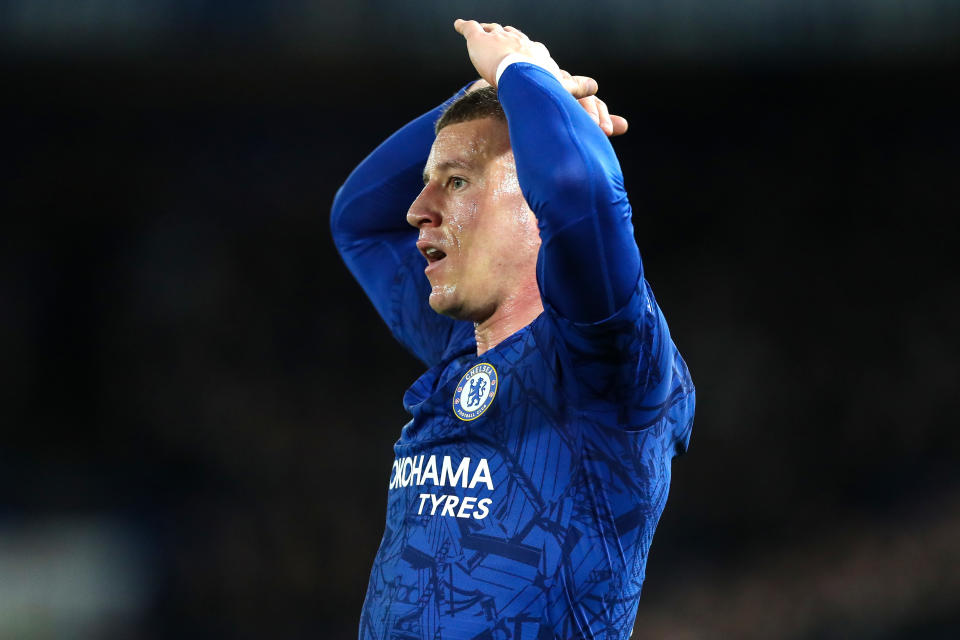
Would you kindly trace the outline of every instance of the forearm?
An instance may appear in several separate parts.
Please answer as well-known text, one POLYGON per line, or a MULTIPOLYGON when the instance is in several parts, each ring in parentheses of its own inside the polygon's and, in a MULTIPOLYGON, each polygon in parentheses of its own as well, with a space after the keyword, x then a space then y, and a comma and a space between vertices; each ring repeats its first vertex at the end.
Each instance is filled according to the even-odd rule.
POLYGON ((447 101, 405 125, 382 143, 356 167, 336 194, 331 213, 331 228, 336 242, 383 233, 412 231, 405 221, 406 210, 422 188, 422 172, 434 138, 434 124, 448 104, 464 93, 464 88, 447 101))
POLYGON ((353 172, 338 192, 333 204, 330 223, 334 241, 346 265, 397 339, 428 365, 437 359, 445 346, 452 324, 449 319, 433 313, 428 306, 429 285, 422 272, 422 259, 415 246, 418 232, 406 223, 406 212, 422 187, 422 172, 434 138, 434 124, 450 100, 402 127, 372 152, 353 172))
POLYGON ((538 281, 543 300, 565 317, 580 322, 591 322, 609 317, 626 303, 636 288, 641 272, 641 260, 633 234, 630 209, 619 164, 607 137, 578 103, 550 73, 535 65, 518 63, 507 66, 498 82, 499 99, 506 113, 518 176, 525 198, 537 216, 542 243, 538 264, 538 281))

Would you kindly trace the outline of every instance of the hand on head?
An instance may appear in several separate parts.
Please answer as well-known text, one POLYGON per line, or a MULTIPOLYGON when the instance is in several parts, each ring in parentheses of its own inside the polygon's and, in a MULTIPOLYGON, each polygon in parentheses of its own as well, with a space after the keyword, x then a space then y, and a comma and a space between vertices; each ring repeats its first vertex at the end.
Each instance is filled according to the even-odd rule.
POLYGON ((598 85, 594 79, 586 76, 574 76, 561 69, 553 59, 544 44, 530 40, 522 31, 510 26, 503 27, 496 23, 480 23, 470 20, 457 19, 454 24, 455 29, 466 39, 470 59, 482 79, 471 86, 470 91, 488 85, 496 86, 496 74, 499 64, 507 55, 518 54, 528 58, 554 75, 571 95, 579 101, 581 105, 608 136, 624 134, 629 126, 625 118, 617 115, 611 115, 605 103, 596 96, 598 85))

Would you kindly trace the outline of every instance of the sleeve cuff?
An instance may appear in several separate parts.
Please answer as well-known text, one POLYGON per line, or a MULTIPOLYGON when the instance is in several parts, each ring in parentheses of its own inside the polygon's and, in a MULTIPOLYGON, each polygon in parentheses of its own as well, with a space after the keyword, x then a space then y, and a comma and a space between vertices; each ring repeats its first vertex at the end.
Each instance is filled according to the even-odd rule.
POLYGON ((545 66, 541 61, 526 55, 518 53, 511 53, 504 57, 499 64, 496 73, 495 79, 498 87, 500 81, 500 77, 509 65, 518 62, 525 62, 542 68, 555 77, 560 81, 559 68, 555 69, 545 66))

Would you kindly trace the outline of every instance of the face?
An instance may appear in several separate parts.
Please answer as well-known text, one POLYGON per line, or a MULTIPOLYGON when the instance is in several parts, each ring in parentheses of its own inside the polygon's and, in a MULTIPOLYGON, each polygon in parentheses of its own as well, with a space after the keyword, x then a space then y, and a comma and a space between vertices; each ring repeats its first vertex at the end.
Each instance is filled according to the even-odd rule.
POLYGON ((491 117, 445 126, 436 137, 424 170, 424 188, 407 213, 408 223, 419 229, 418 248, 427 260, 425 273, 431 285, 430 306, 436 311, 459 319, 483 322, 497 312, 522 303, 525 297, 538 295, 535 272, 540 239, 535 217, 523 197, 518 180, 506 124, 491 117))

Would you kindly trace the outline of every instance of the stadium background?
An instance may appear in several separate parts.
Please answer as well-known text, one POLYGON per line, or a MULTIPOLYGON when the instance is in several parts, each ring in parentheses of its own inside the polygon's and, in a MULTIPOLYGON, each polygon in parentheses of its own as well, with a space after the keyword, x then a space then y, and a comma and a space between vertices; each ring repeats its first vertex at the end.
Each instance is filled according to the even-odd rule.
POLYGON ((636 630, 641 638, 948 638, 960 627, 960 437, 958 433, 958 278, 949 229, 960 199, 957 73, 960 9, 948 0, 681 2, 558 1, 550 12, 506 2, 234 2, 10 0, 0 3, 3 144, 0 207, 5 214, 0 289, 2 440, 0 447, 0 638, 354 638, 367 576, 382 530, 392 443, 405 420, 399 398, 421 369, 391 338, 333 251, 326 220, 334 192, 353 166, 384 136, 474 77, 461 41, 449 25, 459 15, 516 24, 547 43, 564 68, 598 77, 604 99, 632 122, 630 133, 617 141, 648 274, 698 386, 698 412, 690 453, 676 462, 672 494, 653 546, 636 630))

